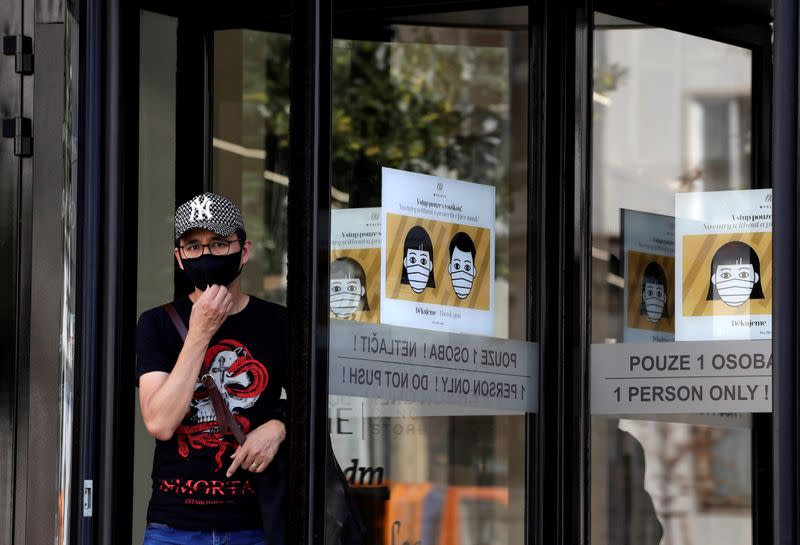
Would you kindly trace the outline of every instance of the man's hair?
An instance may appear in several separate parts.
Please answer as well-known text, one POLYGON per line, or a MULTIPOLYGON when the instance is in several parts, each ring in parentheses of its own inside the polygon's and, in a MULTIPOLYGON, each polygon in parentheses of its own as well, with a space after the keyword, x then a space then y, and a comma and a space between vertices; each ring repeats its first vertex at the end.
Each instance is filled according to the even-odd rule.
POLYGON ((454 251, 456 247, 463 252, 469 252, 474 260, 476 253, 476 249, 473 241, 470 236, 463 232, 458 232, 452 239, 449 246, 449 251, 451 259, 454 251))

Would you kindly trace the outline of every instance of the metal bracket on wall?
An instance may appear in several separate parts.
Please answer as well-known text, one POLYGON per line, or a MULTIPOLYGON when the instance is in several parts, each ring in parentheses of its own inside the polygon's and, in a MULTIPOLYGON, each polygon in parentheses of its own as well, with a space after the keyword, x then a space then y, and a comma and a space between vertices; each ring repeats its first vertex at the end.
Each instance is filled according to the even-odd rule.
POLYGON ((84 480, 83 497, 83 517, 93 517, 93 480, 84 480))
POLYGON ((33 58, 34 60, 32 38, 24 35, 3 36, 3 55, 14 55, 15 59, 15 70, 18 74, 29 75, 33 73, 33 58))
POLYGON ((14 138, 14 155, 21 157, 28 157, 32 156, 33 147, 32 126, 31 118, 19 117, 2 120, 2 136, 6 138, 14 138))

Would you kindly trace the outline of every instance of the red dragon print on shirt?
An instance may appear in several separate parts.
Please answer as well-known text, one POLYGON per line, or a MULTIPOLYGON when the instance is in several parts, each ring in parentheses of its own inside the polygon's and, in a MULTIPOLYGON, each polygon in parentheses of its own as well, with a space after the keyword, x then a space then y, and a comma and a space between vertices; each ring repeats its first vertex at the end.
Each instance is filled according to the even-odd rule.
MULTIPOLYGON (((248 349, 237 340, 223 340, 207 350, 203 363, 208 366, 208 373, 213 377, 224 400, 245 434, 251 430, 251 421, 240 412, 251 408, 266 388, 269 380, 267 369, 258 361, 252 358, 248 349)), ((204 386, 198 380, 189 410, 177 430, 178 451, 182 457, 189 458, 190 449, 197 450, 208 448, 216 449, 217 472, 222 468, 222 457, 228 447, 235 448, 236 442, 231 435, 225 436, 220 432, 210 398, 204 386)))

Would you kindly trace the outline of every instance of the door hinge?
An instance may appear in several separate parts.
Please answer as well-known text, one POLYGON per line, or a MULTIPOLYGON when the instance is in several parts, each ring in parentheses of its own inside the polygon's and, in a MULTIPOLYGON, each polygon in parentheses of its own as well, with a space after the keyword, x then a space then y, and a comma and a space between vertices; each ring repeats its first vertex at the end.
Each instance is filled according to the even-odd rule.
POLYGON ((93 507, 93 480, 84 480, 83 495, 83 517, 92 517, 93 507))
POLYGON ((20 74, 28 75, 33 73, 33 61, 34 57, 33 52, 32 38, 24 35, 3 36, 3 51, 4 55, 14 55, 15 59, 15 71, 20 74))
POLYGON ((17 117, 15 118, 3 119, 2 124, 2 136, 6 138, 14 138, 14 155, 22 157, 30 157, 32 154, 32 147, 33 143, 31 118, 17 117))

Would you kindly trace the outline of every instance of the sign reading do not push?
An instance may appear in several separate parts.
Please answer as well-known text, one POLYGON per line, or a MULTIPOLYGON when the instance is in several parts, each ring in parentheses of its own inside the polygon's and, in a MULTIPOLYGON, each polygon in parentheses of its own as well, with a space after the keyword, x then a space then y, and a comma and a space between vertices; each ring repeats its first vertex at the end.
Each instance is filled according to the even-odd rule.
POLYGON ((771 412, 772 359, 771 340, 758 341, 682 342, 650 344, 594 344, 591 350, 591 408, 593 414, 639 414, 704 413, 715 412, 732 413, 771 412))
POLYGON ((329 386, 331 394, 389 401, 405 401, 464 408, 519 414, 536 412, 538 405, 537 379, 538 375, 537 348, 535 344, 521 341, 458 334, 341 320, 331 320, 329 386))

